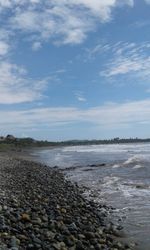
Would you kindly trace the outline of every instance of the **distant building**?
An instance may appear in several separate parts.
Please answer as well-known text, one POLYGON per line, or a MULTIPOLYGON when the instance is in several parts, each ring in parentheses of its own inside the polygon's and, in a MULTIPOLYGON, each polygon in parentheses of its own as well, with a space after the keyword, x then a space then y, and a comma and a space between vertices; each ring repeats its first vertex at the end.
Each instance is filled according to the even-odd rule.
POLYGON ((16 138, 12 135, 7 135, 5 139, 8 140, 16 140, 16 138))
POLYGON ((5 137, 1 136, 0 137, 0 141, 4 141, 5 139, 5 137))

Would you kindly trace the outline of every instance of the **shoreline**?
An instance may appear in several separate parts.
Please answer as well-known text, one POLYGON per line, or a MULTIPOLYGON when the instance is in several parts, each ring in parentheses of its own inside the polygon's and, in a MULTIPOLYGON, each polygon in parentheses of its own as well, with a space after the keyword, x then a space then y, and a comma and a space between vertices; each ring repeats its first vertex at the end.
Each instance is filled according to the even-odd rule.
POLYGON ((132 246, 122 243, 117 235, 119 233, 113 225, 106 220, 107 212, 112 209, 104 205, 99 205, 85 199, 82 195, 82 190, 76 185, 67 180, 62 172, 57 169, 51 168, 34 161, 24 155, 24 157, 17 157, 17 153, 10 155, 6 153, 4 154, 0 154, 0 195, 0 249, 5 250, 9 249, 14 250, 32 249, 67 250, 83 250, 81 249, 94 250, 106 249, 115 250, 132 249, 132 246))

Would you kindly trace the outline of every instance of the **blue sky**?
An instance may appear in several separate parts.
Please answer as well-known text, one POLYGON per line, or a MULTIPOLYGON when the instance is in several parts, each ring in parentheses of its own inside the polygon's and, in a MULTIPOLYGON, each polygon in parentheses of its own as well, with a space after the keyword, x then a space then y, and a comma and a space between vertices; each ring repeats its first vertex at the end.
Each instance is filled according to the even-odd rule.
POLYGON ((0 118, 0 135, 11 134, 21 137, 29 136, 38 139, 58 140, 77 139, 98 139, 120 137, 150 137, 150 20, 150 0, 144 0, 52 0, 0 0, 0 118))

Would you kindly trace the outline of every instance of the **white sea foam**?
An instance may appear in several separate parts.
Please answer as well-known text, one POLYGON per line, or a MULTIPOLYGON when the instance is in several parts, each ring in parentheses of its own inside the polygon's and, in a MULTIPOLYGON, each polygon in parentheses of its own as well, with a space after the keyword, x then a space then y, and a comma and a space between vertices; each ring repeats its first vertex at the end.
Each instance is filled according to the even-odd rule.
POLYGON ((103 181, 103 185, 106 186, 110 187, 111 186, 117 184, 119 183, 117 182, 121 179, 120 178, 115 176, 111 177, 108 176, 104 177, 103 181))
POLYGON ((114 212, 118 212, 127 210, 131 210, 130 209, 129 207, 122 207, 124 208, 115 209, 114 212))
POLYGON ((102 153, 105 152, 110 153, 108 152, 117 153, 121 152, 132 153, 141 153, 150 152, 150 144, 146 143, 148 144, 142 143, 144 144, 141 143, 137 144, 114 144, 94 145, 76 146, 71 146, 62 148, 62 151, 67 152, 102 152, 102 153))
POLYGON ((145 167, 139 164, 136 165, 132 168, 135 169, 139 169, 145 167))
POLYGON ((131 157, 126 160, 123 164, 124 165, 126 165, 137 162, 141 160, 141 158, 134 155, 134 156, 131 157))
POLYGON ((112 144, 114 145, 98 145, 82 146, 78 146, 64 147, 62 150, 65 152, 94 152, 99 153, 97 152, 106 153, 116 153, 120 152, 120 153, 128 150, 126 146, 121 145, 121 146, 117 144, 112 144))
POLYGON ((55 156, 55 160, 57 161, 63 158, 63 156, 59 153, 58 152, 55 156))
POLYGON ((131 197, 132 195, 129 188, 125 187, 126 188, 122 187, 122 190, 120 191, 122 191, 124 196, 127 197, 131 197))
POLYGON ((116 164, 111 167, 113 168, 119 168, 121 166, 118 164, 116 164))

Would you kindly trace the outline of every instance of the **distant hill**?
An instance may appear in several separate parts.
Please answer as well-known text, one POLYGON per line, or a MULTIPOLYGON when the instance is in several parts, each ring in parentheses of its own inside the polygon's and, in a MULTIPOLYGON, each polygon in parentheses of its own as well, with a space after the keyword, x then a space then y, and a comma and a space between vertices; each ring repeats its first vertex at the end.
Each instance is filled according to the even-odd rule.
POLYGON ((112 139, 106 140, 76 140, 60 141, 56 142, 50 141, 36 140, 32 138, 28 137, 29 138, 17 138, 14 136, 9 134, 5 138, 4 136, 0 136, 0 150, 4 145, 7 149, 7 147, 14 148, 35 147, 54 146, 66 146, 85 145, 91 145, 110 144, 131 143, 150 142, 150 138, 145 139, 135 138, 127 138, 122 139, 118 137, 112 139))

